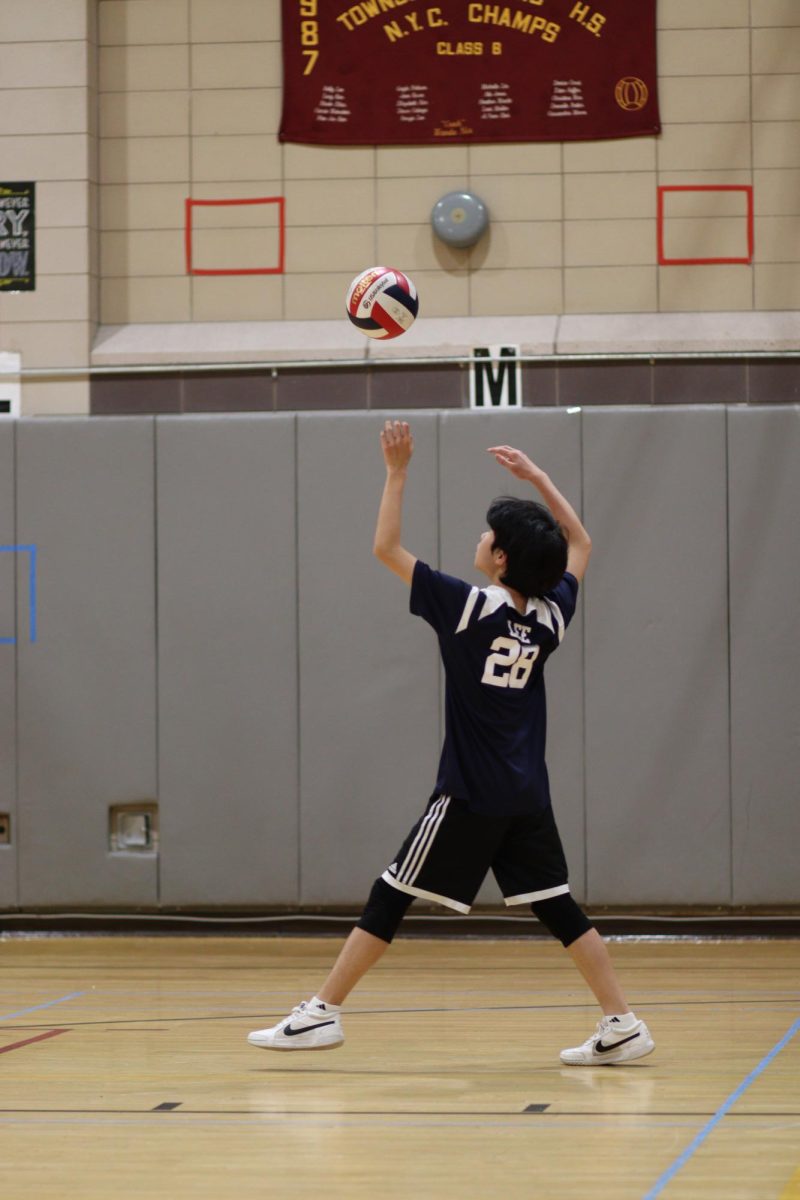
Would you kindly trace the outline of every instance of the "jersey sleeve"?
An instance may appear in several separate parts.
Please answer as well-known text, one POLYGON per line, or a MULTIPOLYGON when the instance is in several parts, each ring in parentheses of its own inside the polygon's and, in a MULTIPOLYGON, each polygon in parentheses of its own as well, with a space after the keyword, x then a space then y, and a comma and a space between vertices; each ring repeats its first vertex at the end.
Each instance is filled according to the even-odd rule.
POLYGON ((559 640, 572 618, 576 609, 579 586, 578 580, 570 572, 566 572, 557 586, 545 594, 545 598, 550 606, 556 610, 554 614, 556 618, 557 626, 560 632, 559 640))
POLYGON ((410 610, 412 614, 422 617, 440 634, 456 634, 472 593, 478 591, 465 582, 435 570, 418 559, 414 568, 410 596, 410 610))

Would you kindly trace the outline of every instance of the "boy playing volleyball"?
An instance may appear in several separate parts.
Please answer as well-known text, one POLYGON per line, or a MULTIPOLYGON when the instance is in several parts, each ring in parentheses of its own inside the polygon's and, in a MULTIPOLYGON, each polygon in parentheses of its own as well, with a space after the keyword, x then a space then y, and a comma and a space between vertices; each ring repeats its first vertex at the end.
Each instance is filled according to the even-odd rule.
POLYGON ((591 541, 576 513, 543 471, 521 452, 508 446, 493 446, 488 452, 515 477, 532 483, 546 504, 506 497, 493 501, 487 515, 489 529, 480 536, 473 565, 490 580, 482 589, 436 571, 412 555, 401 543, 402 502, 414 442, 407 423, 386 421, 380 440, 387 471, 373 548, 378 559, 411 587, 410 612, 424 618, 437 632, 446 678, 446 729, 435 792, 392 863, 375 882, 363 912, 320 991, 274 1027, 249 1034, 250 1044, 272 1050, 332 1049, 344 1041, 339 1010, 352 989, 388 947, 415 896, 467 914, 488 870, 492 870, 508 905, 524 903, 567 949, 605 1014, 585 1044, 561 1052, 561 1061, 570 1065, 603 1065, 641 1058, 655 1048, 647 1026, 631 1012, 621 990, 604 942, 569 893, 566 862, 552 812, 545 758, 544 662, 560 643, 575 610, 578 588, 590 558, 591 541))

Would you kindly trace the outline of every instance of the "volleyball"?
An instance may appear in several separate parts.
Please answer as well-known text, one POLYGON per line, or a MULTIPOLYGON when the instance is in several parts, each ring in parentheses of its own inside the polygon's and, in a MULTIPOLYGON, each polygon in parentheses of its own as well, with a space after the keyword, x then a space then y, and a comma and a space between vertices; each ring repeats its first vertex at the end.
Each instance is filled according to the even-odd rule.
POLYGON ((378 266, 362 271, 351 283, 347 293, 346 310, 350 321, 368 337, 379 339, 390 339, 398 337, 410 328, 418 314, 418 298, 416 289, 410 278, 402 272, 393 268, 378 266))

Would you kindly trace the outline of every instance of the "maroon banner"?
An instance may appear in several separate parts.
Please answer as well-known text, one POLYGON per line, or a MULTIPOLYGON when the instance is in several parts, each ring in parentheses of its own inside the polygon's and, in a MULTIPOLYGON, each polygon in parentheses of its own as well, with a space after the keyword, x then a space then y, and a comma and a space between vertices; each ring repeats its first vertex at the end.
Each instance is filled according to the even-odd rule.
POLYGON ((599 0, 599 4, 573 0, 512 0, 508 3, 480 3, 469 0, 364 0, 282 0, 284 81, 283 112, 279 136, 282 141, 347 145, 438 144, 476 142, 579 140, 656 134, 660 129, 656 83, 655 0, 599 0))

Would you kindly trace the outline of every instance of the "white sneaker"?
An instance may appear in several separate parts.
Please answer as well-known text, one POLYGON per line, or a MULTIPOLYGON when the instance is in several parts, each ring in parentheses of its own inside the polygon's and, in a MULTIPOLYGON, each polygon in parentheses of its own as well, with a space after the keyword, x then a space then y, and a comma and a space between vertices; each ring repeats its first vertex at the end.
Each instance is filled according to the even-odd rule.
POLYGON ((634 1018, 633 1023, 628 1024, 616 1016, 606 1016, 599 1022, 595 1032, 583 1045, 561 1051, 560 1060, 567 1065, 601 1065, 625 1062, 646 1056, 654 1050, 655 1044, 645 1023, 634 1018))
POLYGON ((249 1033, 247 1041, 252 1045, 269 1050, 318 1050, 336 1048, 345 1041, 340 1021, 340 1007, 327 1005, 315 997, 310 1001, 300 1003, 290 1015, 273 1027, 249 1033))

